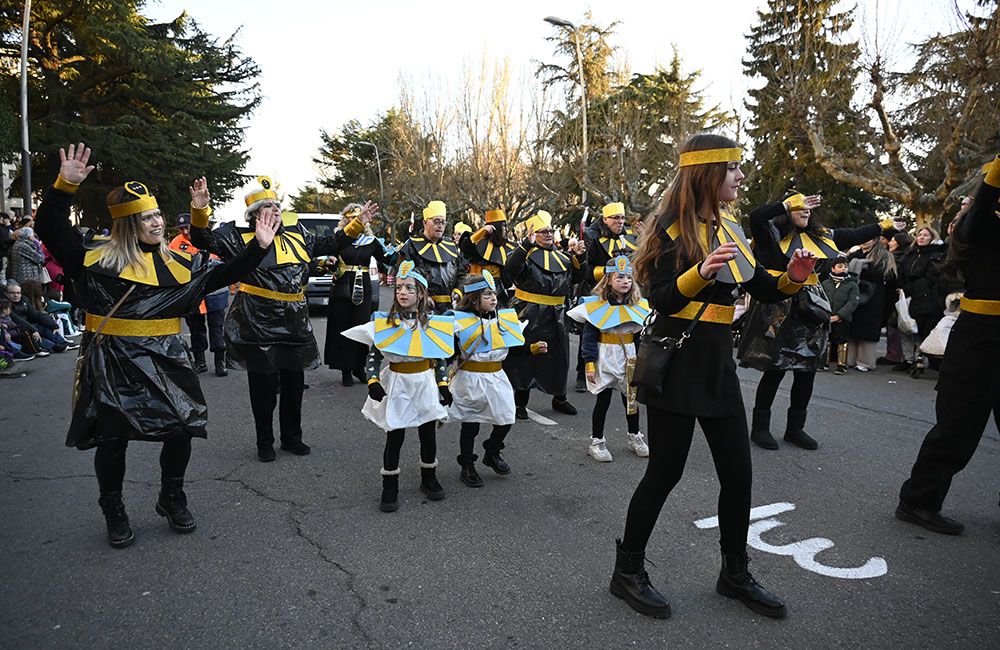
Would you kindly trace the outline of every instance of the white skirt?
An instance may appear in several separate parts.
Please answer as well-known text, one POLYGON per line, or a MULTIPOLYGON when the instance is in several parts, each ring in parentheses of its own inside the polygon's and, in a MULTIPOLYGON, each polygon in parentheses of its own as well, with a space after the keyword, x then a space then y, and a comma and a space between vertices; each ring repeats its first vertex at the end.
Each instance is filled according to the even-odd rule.
POLYGON ((633 344, 623 345, 616 343, 599 343, 598 361, 596 363, 596 380, 592 383, 588 378, 587 387, 589 392, 596 395, 610 387, 614 387, 622 393, 626 393, 628 388, 626 381, 626 359, 635 357, 635 348, 633 344))
POLYGON ((416 427, 429 421, 448 420, 448 410, 440 402, 440 397, 433 369, 418 373, 397 373, 385 366, 380 372, 380 380, 387 395, 379 402, 367 397, 361 412, 366 418, 385 431, 416 427))
POLYGON ((513 389, 505 372, 501 370, 494 372, 471 372, 459 369, 452 380, 450 389, 453 397, 453 403, 449 410, 449 417, 460 422, 473 422, 485 424, 500 425, 514 424, 515 418, 515 410, 513 389))

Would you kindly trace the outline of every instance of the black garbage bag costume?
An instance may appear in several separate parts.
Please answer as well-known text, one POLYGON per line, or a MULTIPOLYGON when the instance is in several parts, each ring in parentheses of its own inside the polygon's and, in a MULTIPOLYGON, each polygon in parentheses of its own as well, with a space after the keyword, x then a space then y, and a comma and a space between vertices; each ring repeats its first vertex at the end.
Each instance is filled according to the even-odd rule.
POLYGON ((452 308, 452 293, 456 291, 464 274, 464 264, 458 248, 453 242, 443 238, 435 243, 421 235, 412 237, 400 246, 394 260, 397 266, 403 261, 409 260, 413 262, 417 271, 427 279, 429 294, 434 303, 436 313, 442 315, 452 308))

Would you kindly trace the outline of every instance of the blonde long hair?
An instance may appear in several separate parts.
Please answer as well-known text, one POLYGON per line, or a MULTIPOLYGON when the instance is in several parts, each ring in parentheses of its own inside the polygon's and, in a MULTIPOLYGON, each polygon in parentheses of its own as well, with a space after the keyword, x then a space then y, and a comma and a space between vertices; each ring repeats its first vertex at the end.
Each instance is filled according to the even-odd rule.
MULTIPOLYGON (((656 263, 666 245, 677 245, 676 270, 682 270, 705 259, 715 236, 713 227, 706 228, 708 241, 701 241, 697 210, 706 203, 711 207, 715 221, 715 230, 719 227, 721 200, 721 186, 726 177, 728 163, 721 162, 678 167, 676 176, 664 194, 655 210, 646 218, 646 225, 636 252, 632 258, 635 283, 646 287, 656 267, 656 263), (678 224, 679 233, 676 242, 671 242, 666 239, 664 231, 675 219, 678 224)), ((687 139, 680 149, 680 153, 714 149, 737 148, 739 144, 726 137, 713 134, 698 134, 687 139)))
MULTIPOLYGON (((139 222, 142 216, 137 214, 114 219, 112 224, 110 240, 104 245, 100 263, 103 267, 113 270, 119 274, 126 268, 130 268, 136 276, 143 277, 152 274, 154 270, 147 267, 145 256, 139 246, 139 222)), ((117 188, 108 194, 107 201, 109 206, 118 204, 128 200, 130 196, 123 188, 117 188)), ((172 259, 165 239, 161 239, 158 252, 163 262, 168 262, 172 259)))

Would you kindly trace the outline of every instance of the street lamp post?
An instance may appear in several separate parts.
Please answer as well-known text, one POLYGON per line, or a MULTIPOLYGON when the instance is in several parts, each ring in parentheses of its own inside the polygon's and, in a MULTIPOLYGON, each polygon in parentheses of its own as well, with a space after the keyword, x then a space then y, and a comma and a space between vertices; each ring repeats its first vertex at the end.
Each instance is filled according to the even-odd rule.
MULTIPOLYGON (((581 90, 582 143, 582 154, 584 169, 584 176, 586 176, 588 161, 588 135, 587 112, 587 99, 586 84, 578 28, 570 21, 553 16, 549 16, 543 19, 552 25, 569 29, 573 33, 578 63, 578 68, 581 90)), ((582 202, 586 210, 587 193, 586 189, 582 189, 582 202)))
POLYGON ((31 0, 25 0, 23 20, 20 70, 20 87, 22 163, 22 179, 23 183, 22 190, 23 194, 22 211, 24 216, 31 216, 31 164, 28 129, 27 69, 31 0))

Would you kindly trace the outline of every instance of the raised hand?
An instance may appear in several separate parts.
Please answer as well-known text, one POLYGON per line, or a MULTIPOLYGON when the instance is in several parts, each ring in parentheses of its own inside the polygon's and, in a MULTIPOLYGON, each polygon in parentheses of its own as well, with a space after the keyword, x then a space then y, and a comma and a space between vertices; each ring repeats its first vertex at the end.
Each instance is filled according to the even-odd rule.
POLYGON ((804 208, 811 210, 816 208, 821 205, 822 199, 820 195, 811 195, 805 197, 804 202, 804 208))
POLYGON ((573 252, 577 255, 582 255, 586 253, 586 245, 585 240, 581 239, 575 242, 571 248, 573 252))
POLYGON ((495 228, 492 224, 488 224, 483 227, 483 229, 487 234, 491 234, 494 232, 495 228))
POLYGON ((362 208, 361 214, 357 217, 366 225, 379 213, 379 205, 370 201, 367 201, 362 208))
POLYGON ((805 281, 814 270, 817 262, 817 259, 813 253, 806 249, 796 249, 787 266, 787 273, 789 278, 794 282, 800 283, 805 281))
POLYGON ((191 204, 193 208, 202 209, 208 207, 210 200, 210 194, 207 185, 207 181, 204 176, 195 180, 192 186, 188 186, 191 198, 191 204))
POLYGON ((274 236, 281 224, 281 220, 280 215, 271 214, 264 211, 260 211, 256 219, 255 232, 255 238, 260 246, 265 249, 269 247, 273 241, 274 236))
POLYGON ((645 227, 645 221, 642 219, 637 219, 632 225, 633 232, 637 235, 641 235, 645 227))
POLYGON ((703 261, 699 268, 699 274, 705 279, 711 279, 723 267, 736 256, 737 244, 732 242, 722 244, 716 249, 709 254, 705 261, 703 261))
POLYGON ((78 145, 69 145, 68 152, 60 147, 60 156, 61 162, 59 175, 65 180, 71 183, 78 184, 82 182, 93 170, 96 167, 88 164, 91 153, 91 149, 80 142, 78 145))

